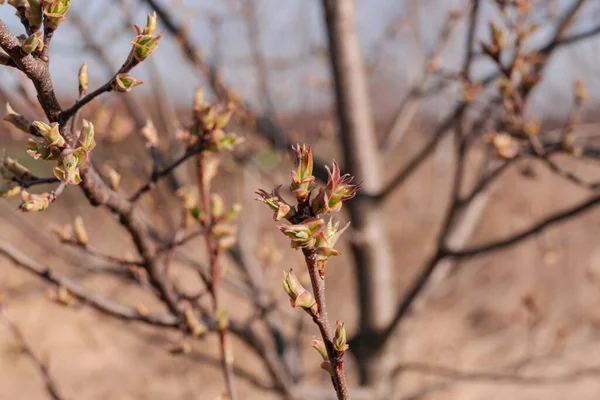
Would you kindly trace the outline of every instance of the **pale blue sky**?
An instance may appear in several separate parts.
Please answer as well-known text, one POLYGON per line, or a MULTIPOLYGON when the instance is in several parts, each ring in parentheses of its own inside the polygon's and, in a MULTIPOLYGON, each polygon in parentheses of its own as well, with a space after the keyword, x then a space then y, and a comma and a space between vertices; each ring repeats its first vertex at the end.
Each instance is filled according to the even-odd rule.
MULTIPOLYGON (((311 54, 311 49, 323 48, 325 41, 319 0, 255 0, 261 28, 261 47, 268 58, 297 59, 292 68, 274 68, 269 71, 269 84, 280 111, 323 107, 330 102, 330 93, 309 82, 325 81, 329 73, 326 65, 317 55, 311 54)), ((214 32, 206 16, 212 14, 222 16, 221 41, 222 69, 227 82, 257 107, 255 71, 248 59, 248 44, 245 26, 235 0, 179 0, 198 10, 197 14, 186 13, 187 17, 193 16, 190 30, 198 46, 210 61, 213 57, 214 32)), ((570 100, 569 90, 574 76, 584 76, 591 89, 599 89, 600 40, 596 39, 561 53, 551 62, 549 77, 536 95, 545 111, 565 108, 570 100)), ((56 85, 61 90, 68 90, 74 95, 76 91, 76 72, 82 60, 88 63, 93 85, 103 83, 106 76, 104 70, 91 53, 81 51, 82 44, 76 29, 68 21, 60 27, 53 43, 51 68, 56 85)), ((382 48, 384 57, 375 70, 377 79, 390 79, 390 83, 377 91, 377 97, 393 103, 420 73, 421 60, 408 40, 388 41, 382 48)), ((362 53, 367 57, 372 56, 386 28, 406 12, 402 0, 357 0, 362 53)), ((201 82, 181 57, 182 56, 167 33, 154 57, 170 90, 172 101, 182 104, 189 103, 193 88, 201 82)), ((73 0, 73 9, 89 22, 99 42, 125 22, 111 0, 73 0)), ((447 8, 465 3, 458 0, 420 0, 419 22, 411 25, 420 27, 418 32, 425 46, 431 45, 442 25, 447 8)), ((109 51, 118 67, 129 51, 129 43, 134 31, 130 30, 110 42, 109 51)), ((596 0, 589 3, 579 16, 575 30, 582 30, 600 19, 600 2, 596 0)), ((445 65, 458 63, 462 56, 464 31, 459 29, 454 46, 450 46, 444 57, 445 65)), ((11 6, 0 6, 0 16, 15 32, 23 33, 11 6)), ((133 6, 135 21, 142 24, 148 11, 138 0, 128 0, 133 6)), ((487 19, 496 15, 492 5, 487 5, 483 11, 487 19)), ((143 66, 134 75, 143 78, 147 75, 143 66)), ((6 71, 0 71, 1 82, 8 82, 6 71)), ((481 34, 487 34, 487 24, 480 24, 481 34)), ((557 2, 562 8, 573 0, 562 0, 557 2)), ((476 71, 483 72, 487 67, 482 63, 476 71)), ((406 29, 401 37, 409 37, 411 33, 406 29)), ((543 40, 548 31, 542 31, 539 36, 543 40)), ((166 4, 172 0, 162 0, 166 4)))

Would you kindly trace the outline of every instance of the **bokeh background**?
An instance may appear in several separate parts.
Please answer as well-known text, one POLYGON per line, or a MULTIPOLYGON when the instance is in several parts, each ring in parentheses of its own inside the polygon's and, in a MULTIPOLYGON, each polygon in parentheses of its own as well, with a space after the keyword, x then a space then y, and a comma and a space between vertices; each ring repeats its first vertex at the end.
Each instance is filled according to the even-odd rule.
MULTIPOLYGON (((597 399, 600 393, 597 376, 600 330, 600 249, 597 244, 600 212, 592 206, 585 212, 545 229, 508 248, 447 264, 419 297, 394 334, 394 343, 389 349, 401 367, 393 377, 392 399, 597 399)), ((282 128, 289 143, 309 143, 320 160, 344 159, 337 131, 334 90, 321 2, 314 0, 165 0, 157 2, 169 11, 207 63, 220 72, 223 81, 259 117, 265 116, 282 128)), ((180 333, 111 319, 80 304, 69 308, 54 302, 49 286, 0 257, 0 292, 4 309, 15 320, 34 351, 47 363, 62 392, 70 399, 216 399, 223 390, 216 336, 191 342, 191 353, 176 355, 171 350, 185 340, 180 333)), ((390 181, 430 139, 461 98, 460 82, 450 75, 460 69, 466 52, 468 2, 456 0, 357 0, 357 25, 373 110, 383 181, 390 181), (429 55, 437 48, 452 10, 462 14, 435 60, 451 77, 428 73, 429 55), (399 115, 403 115, 403 133, 393 133, 399 115), (422 97, 410 94, 425 88, 435 88, 422 97)), ((253 200, 255 190, 288 183, 292 162, 278 140, 241 124, 235 127, 247 142, 226 160, 214 187, 229 203, 240 202, 244 210, 240 218, 238 241, 263 273, 265 290, 276 302, 279 321, 298 364, 297 387, 303 398, 332 398, 316 389, 330 385, 308 343, 316 331, 306 315, 290 308, 281 287, 281 270, 301 267, 303 261, 274 226, 270 212, 253 200)), ((128 95, 106 94, 83 112, 95 124, 99 143, 93 158, 98 167, 110 166, 122 174, 122 189, 131 193, 148 175, 152 163, 139 132, 140 124, 150 118, 159 129, 161 153, 172 160, 181 149, 175 137, 190 118, 194 89, 204 85, 209 100, 216 99, 204 72, 188 61, 172 32, 167 31, 156 53, 133 73, 147 83, 128 95)), ((18 199, 0 201, 0 239, 90 288, 132 305, 154 309, 162 307, 145 288, 125 276, 129 271, 59 242, 47 227, 83 217, 95 247, 120 257, 134 256, 136 250, 116 219, 104 210, 92 207, 77 188, 71 187, 44 213, 17 213, 18 199)), ((394 265, 392 281, 398 300, 436 248, 436 236, 446 210, 454 163, 452 137, 440 139, 429 157, 379 205, 394 265)), ((134 23, 143 23, 150 9, 145 1, 131 0, 74 0, 68 19, 54 36, 50 69, 63 106, 77 99, 77 71, 83 61, 88 64, 91 88, 106 83, 128 54, 134 23)), ((508 236, 558 210, 564 210, 596 194, 526 158, 511 166, 487 189, 485 199, 453 245, 459 248, 508 236)), ((597 146, 600 81, 600 33, 556 50, 527 104, 527 113, 549 137, 563 126, 573 108, 573 81, 580 78, 590 95, 579 111, 575 131, 582 144, 597 146)), ((0 323, 0 399, 39 399, 47 395, 35 364, 19 352, 9 326, 0 323)), ((332 318, 346 321, 350 333, 360 331, 356 276, 346 238, 342 246, 344 256, 331 262, 328 296, 332 318)), ((236 372, 242 399, 281 399, 257 355, 239 340, 234 340, 236 372)), ((171 181, 165 181, 141 203, 154 227, 166 235, 173 235, 181 220, 171 181)), ((0 99, 31 118, 39 118, 33 86, 14 70, 0 68, 0 99)), ((537 49, 551 39, 560 16, 576 2, 572 0, 536 0, 529 18, 541 25, 526 46, 537 49)), ((244 272, 233 259, 225 262, 229 283, 226 302, 234 317, 244 319, 253 316, 252 295, 248 295, 244 272)), ((201 284, 194 269, 206 261, 202 240, 188 242, 175 259, 175 280, 185 288, 201 284)), ((24 136, 6 124, 0 126, 1 147, 43 177, 51 170, 25 155, 24 136)), ((586 0, 567 31, 569 35, 598 30, 600 3, 586 0)), ((558 161, 568 170, 590 181, 599 180, 598 162, 592 158, 561 157, 558 161)), ((490 40, 487 21, 502 19, 495 1, 481 0, 475 42, 490 40)), ((464 121, 472 121, 486 112, 495 88, 482 92, 464 121)), ((473 81, 488 76, 496 67, 484 57, 478 55, 471 68, 473 81)), ((23 33, 12 7, 0 5, 0 17, 16 33, 23 33)), ((486 155, 484 143, 466 158, 474 177, 486 155)), ((347 365, 351 387, 359 387, 358 365, 350 355, 347 365)), ((180 182, 193 182, 194 166, 185 164, 175 175, 180 182)))

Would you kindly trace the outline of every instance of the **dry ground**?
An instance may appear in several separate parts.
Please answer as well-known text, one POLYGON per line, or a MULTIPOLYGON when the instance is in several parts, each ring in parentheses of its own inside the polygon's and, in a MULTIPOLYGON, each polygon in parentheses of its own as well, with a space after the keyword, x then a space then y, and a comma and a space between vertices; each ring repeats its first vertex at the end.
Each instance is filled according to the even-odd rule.
MULTIPOLYGON (((516 246, 455 265, 448 277, 429 291, 399 330, 400 340, 396 350, 403 361, 447 366, 474 373, 497 372, 527 376, 555 376, 597 364, 600 354, 600 249, 597 245, 600 208, 552 228, 516 246), (539 309, 535 316, 523 306, 524 295, 539 309)), ((84 307, 66 308, 48 300, 47 286, 0 258, 0 286, 7 312, 16 320, 33 349, 49 363, 50 370, 67 398, 80 400, 139 399, 215 399, 223 390, 214 337, 194 343, 191 355, 173 356, 164 347, 178 340, 178 333, 117 321, 84 307)), ((89 271, 103 263, 64 250, 44 229, 50 222, 67 221, 78 213, 85 217, 94 246, 120 255, 132 250, 131 244, 117 222, 101 210, 92 209, 74 187, 45 213, 29 215, 15 214, 15 202, 0 202, 0 240, 8 241, 39 260, 81 280, 83 284, 128 303, 156 308, 149 295, 135 285, 89 271)), ((397 266, 396 282, 399 295, 433 249, 433 242, 446 199, 448 160, 446 145, 384 205, 397 266)), ((479 375, 446 377, 407 371, 397 382, 396 398, 484 400, 529 399, 600 399, 600 383, 596 375, 577 377, 566 382, 522 382, 479 375)), ((560 209, 584 198, 585 193, 536 166, 536 179, 525 179, 514 169, 509 171, 494 188, 489 206, 469 243, 500 237, 526 226, 551 210, 560 209)), ((0 399, 43 399, 46 395, 38 372, 29 360, 13 350, 14 339, 6 326, 0 323, 0 399)), ((244 224, 259 223, 259 232, 265 232, 265 242, 282 249, 284 257, 266 270, 274 293, 280 298, 282 307, 288 307, 279 289, 280 271, 297 262, 297 256, 276 233, 268 212, 251 200, 251 193, 244 193, 244 224)), ((341 258, 327 272, 337 278, 329 284, 330 315, 348 322, 351 332, 356 324, 356 310, 344 298, 353 288, 351 269, 341 258)), ((262 364, 241 343, 235 342, 236 366, 261 381, 268 383, 262 364)), ((278 398, 241 377, 238 381, 243 400, 278 398)), ((302 356, 313 382, 329 383, 318 369, 316 356, 308 346, 311 330, 306 334, 306 355, 302 356)), ((231 182, 246 179, 243 187, 270 186, 233 171, 228 176, 231 182)), ((229 306, 242 314, 249 306, 236 295, 228 297, 229 306)), ((192 243, 188 249, 202 259, 201 241, 192 243)), ((177 277, 187 282, 195 277, 178 266, 177 277)), ((392 157, 396 160, 413 150, 411 144, 392 157)), ((351 381, 355 382, 354 368, 350 365, 351 381)), ((155 212, 153 219, 163 224, 155 212)), ((598 175, 590 166, 586 171, 598 175)), ((398 161, 386 161, 389 167, 398 161)), ((234 185, 223 184, 224 190, 234 185)))

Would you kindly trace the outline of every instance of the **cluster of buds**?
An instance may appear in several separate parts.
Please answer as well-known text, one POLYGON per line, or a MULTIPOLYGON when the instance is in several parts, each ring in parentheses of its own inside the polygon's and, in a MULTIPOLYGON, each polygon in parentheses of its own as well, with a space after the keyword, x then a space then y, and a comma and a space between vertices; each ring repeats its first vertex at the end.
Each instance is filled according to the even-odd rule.
POLYGON ((210 205, 210 210, 203 210, 201 204, 197 188, 193 186, 185 186, 177 191, 177 195, 180 199, 185 216, 185 227, 190 226, 192 221, 195 221, 206 227, 208 221, 206 216, 211 215, 212 226, 211 233, 217 244, 217 249, 220 251, 228 249, 235 244, 237 231, 236 226, 231 223, 233 219, 237 217, 241 211, 241 204, 237 203, 233 204, 229 209, 226 209, 223 199, 217 194, 212 194, 210 205))
MULTIPOLYGON (((17 11, 18 18, 26 18, 29 24, 29 28, 32 33, 39 31, 43 22, 46 29, 52 31, 56 30, 60 24, 65 20, 71 4, 71 0, 8 0, 8 4, 14 7, 17 11)), ((0 4, 4 2, 3 0, 0 4)))
MULTIPOLYGON (((332 346, 334 351, 339 354, 343 354, 349 347, 346 342, 346 335, 345 324, 338 321, 336 321, 335 330, 332 346)), ((333 368, 329 359, 329 355, 325 344, 322 340, 317 338, 313 338, 311 345, 320 355, 322 357, 321 368, 326 371, 331 375, 335 375, 334 374, 333 368)))
POLYGON ((54 175, 61 181, 67 184, 79 184, 81 180, 79 169, 87 160, 88 154, 96 145, 94 138, 94 127, 91 122, 84 120, 82 130, 80 136, 79 147, 75 148, 70 148, 60 133, 58 123, 53 123, 49 124, 38 121, 33 122, 33 126, 41 136, 41 140, 37 139, 29 139, 27 142, 27 153, 36 159, 40 158, 47 160, 57 161, 57 165, 53 169, 54 175))
POLYGON ((234 133, 225 132, 225 128, 229 123, 235 111, 234 103, 230 102, 225 106, 204 103, 204 97, 202 88, 198 88, 195 93, 194 100, 194 112, 195 122, 190 131, 190 133, 186 138, 188 143, 188 147, 192 147, 200 141, 204 144, 204 149, 212 151, 230 150, 236 145, 242 142, 242 139, 234 133))
POLYGON ((316 188, 315 179, 312 175, 313 167, 313 155, 310 147, 297 145, 294 149, 296 169, 292 171, 292 182, 290 186, 290 191, 295 197, 298 204, 294 206, 285 201, 280 193, 281 185, 269 193, 261 189, 257 192, 258 196, 257 200, 261 201, 274 211, 274 220, 279 221, 285 219, 292 224, 278 224, 279 230, 290 239, 292 248, 314 250, 318 256, 320 272, 324 274, 324 269, 327 259, 331 256, 337 256, 342 254, 333 247, 340 236, 347 226, 340 230, 338 221, 334 223, 331 218, 326 225, 322 216, 328 213, 337 212, 342 209, 343 202, 353 198, 361 186, 352 184, 354 177, 348 174, 341 175, 339 165, 334 160, 332 168, 326 167, 328 172, 328 180, 326 185, 318 190, 316 196, 310 199, 316 188))
MULTIPOLYGON (((296 200, 296 205, 289 204, 280 194, 281 185, 270 192, 260 189, 256 192, 258 196, 257 200, 267 205, 274 213, 273 217, 275 221, 286 220, 290 223, 277 225, 280 231, 290 239, 292 249, 302 249, 308 264, 316 262, 318 277, 311 276, 313 286, 320 284, 313 279, 325 279, 325 268, 329 257, 342 255, 334 247, 340 236, 348 228, 349 223, 340 229, 340 222, 334 222, 332 217, 327 223, 323 217, 327 213, 338 212, 342 209, 343 202, 353 198, 362 185, 353 183, 354 177, 348 174, 342 175, 338 164, 334 161, 331 169, 327 166, 328 178, 326 185, 318 189, 313 174, 313 155, 310 147, 297 145, 292 149, 295 156, 295 169, 291 172, 292 180, 289 189, 296 200)), ((316 299, 300 282, 291 268, 288 272, 284 272, 283 287, 289 297, 292 307, 301 307, 316 320, 319 318, 319 308, 316 299)), ((334 352, 335 360, 340 360, 347 348, 345 325, 337 321, 334 336, 326 345, 321 339, 313 339, 312 346, 318 350, 323 360, 320 366, 333 376, 334 370, 327 348, 334 352)))
POLYGON ((80 246, 86 246, 89 241, 89 237, 82 218, 81 216, 76 216, 71 225, 67 225, 61 226, 51 225, 49 228, 50 231, 55 234, 58 239, 61 243, 69 243, 76 244, 80 246))
POLYGON ((130 42, 133 46, 128 57, 128 62, 138 63, 143 61, 153 53, 158 46, 158 41, 160 40, 164 33, 156 34, 156 28, 157 16, 155 12, 147 16, 147 25, 143 28, 136 24, 134 27, 137 32, 137 36, 130 42))

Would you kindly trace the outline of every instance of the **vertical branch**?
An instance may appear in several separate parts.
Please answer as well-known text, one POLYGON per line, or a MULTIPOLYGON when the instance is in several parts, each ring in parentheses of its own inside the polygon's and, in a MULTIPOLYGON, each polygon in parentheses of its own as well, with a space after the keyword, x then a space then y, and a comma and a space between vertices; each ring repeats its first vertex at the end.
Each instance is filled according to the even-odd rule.
POLYGON ((374 124, 363 60, 360 51, 356 24, 355 5, 354 0, 323 0, 324 14, 328 37, 331 69, 335 84, 336 105, 345 164, 347 171, 364 182, 364 194, 359 194, 356 200, 348 204, 355 234, 351 243, 357 280, 360 318, 361 340, 351 347, 358 360, 362 383, 384 387, 389 385, 389 375, 393 366, 392 353, 374 347, 370 336, 387 325, 393 316, 396 289, 393 285, 391 253, 380 213, 369 197, 382 191, 382 172, 378 163, 379 159, 375 137, 374 124))
POLYGON ((198 184, 204 216, 205 240, 207 250, 209 254, 210 275, 211 277, 209 288, 212 297, 213 307, 213 312, 217 321, 217 328, 219 336, 222 367, 226 383, 227 390, 230 400, 236 400, 237 396, 235 388, 235 384, 233 366, 233 355, 231 346, 228 335, 226 320, 224 316, 218 317, 222 312, 220 294, 220 287, 222 280, 222 272, 219 263, 219 259, 220 251, 218 243, 214 240, 214 220, 211 209, 211 191, 209 179, 207 176, 206 165, 207 157, 212 156, 206 152, 201 152, 197 157, 198 184))

